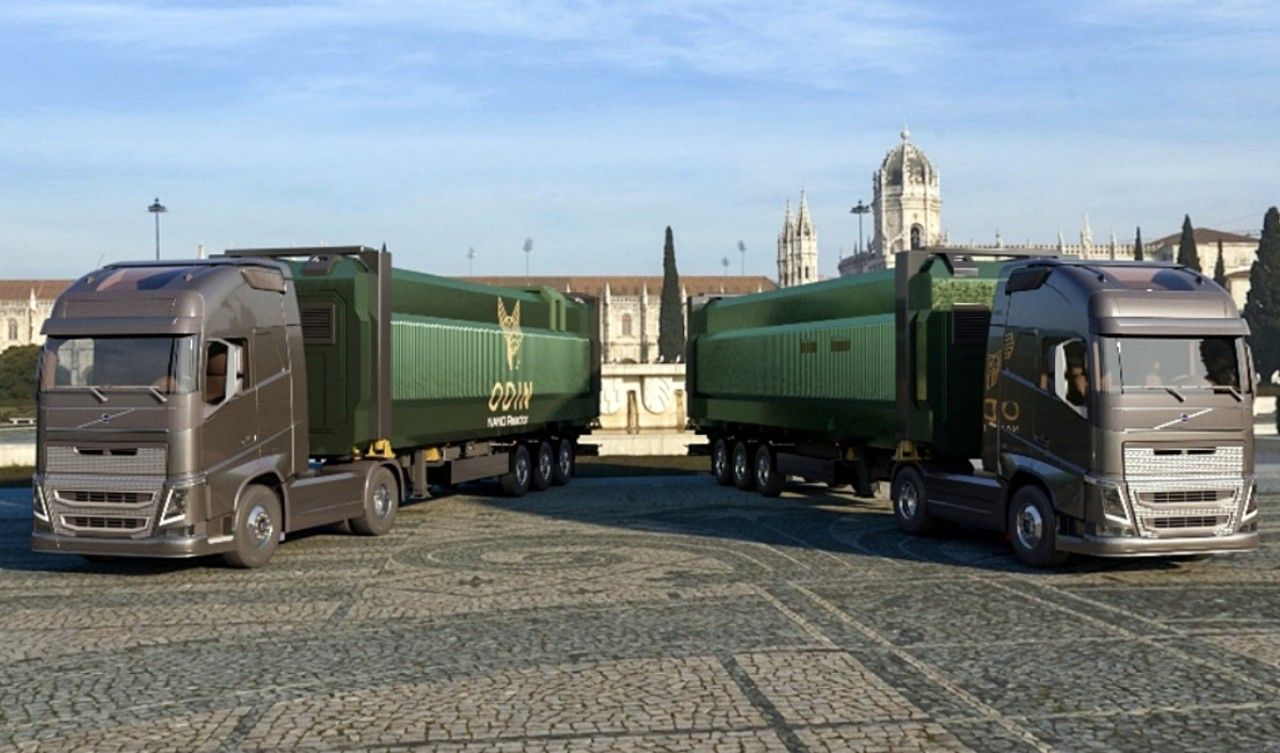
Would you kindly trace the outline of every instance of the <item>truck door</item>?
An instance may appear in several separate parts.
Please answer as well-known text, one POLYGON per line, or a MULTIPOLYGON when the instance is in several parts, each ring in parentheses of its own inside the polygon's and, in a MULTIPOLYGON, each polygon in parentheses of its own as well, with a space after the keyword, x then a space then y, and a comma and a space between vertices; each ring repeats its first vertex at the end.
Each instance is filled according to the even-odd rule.
POLYGON ((1041 394, 1038 400, 1033 421, 1035 425, 1034 441, 1053 465, 1073 473, 1084 473, 1089 466, 1090 433, 1088 416, 1092 397, 1092 377, 1085 340, 1072 332, 1047 332, 1041 337, 1039 390, 1041 394))
POLYGON ((995 407, 996 420, 998 427, 998 453, 1036 454, 1036 443, 1035 406, 1039 398, 1036 380, 1037 370, 1038 333, 1034 330, 1008 327, 1005 333, 1003 367, 999 379, 997 403, 995 407))
POLYGON ((215 512, 224 513, 231 511, 240 479, 231 470, 259 455, 256 392, 252 389, 248 338, 214 338, 207 340, 203 360, 203 421, 201 425, 201 467, 208 476, 215 512))

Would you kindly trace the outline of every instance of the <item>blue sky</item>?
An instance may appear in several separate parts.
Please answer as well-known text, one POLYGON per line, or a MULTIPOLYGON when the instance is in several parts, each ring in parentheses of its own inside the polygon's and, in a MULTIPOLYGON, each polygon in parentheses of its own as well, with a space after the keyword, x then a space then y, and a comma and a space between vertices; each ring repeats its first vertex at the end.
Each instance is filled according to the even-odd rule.
POLYGON ((872 173, 904 123, 941 172, 944 226, 955 240, 1052 241, 1060 228, 1073 239, 1087 210, 1097 239, 1131 241, 1136 224, 1148 239, 1176 231, 1185 211, 1199 224, 1256 232, 1266 207, 1280 202, 1280 16, 1271 2, 1235 0, 1213 3, 1142 0, 1079 2, 823 2, 511 0, 160 3, 112 1, 0 4, 0 276, 72 276, 99 261, 152 255, 152 219, 144 209, 156 195, 172 210, 161 220, 166 255, 192 255, 196 246, 387 243, 400 265, 443 274, 465 274, 467 248, 477 248, 476 274, 523 274, 523 239, 534 238, 533 273, 659 274, 663 227, 674 226, 681 272, 713 275, 744 240, 748 273, 772 274, 784 202, 806 188, 819 232, 824 274, 856 243, 857 223, 847 208, 870 195, 872 173))

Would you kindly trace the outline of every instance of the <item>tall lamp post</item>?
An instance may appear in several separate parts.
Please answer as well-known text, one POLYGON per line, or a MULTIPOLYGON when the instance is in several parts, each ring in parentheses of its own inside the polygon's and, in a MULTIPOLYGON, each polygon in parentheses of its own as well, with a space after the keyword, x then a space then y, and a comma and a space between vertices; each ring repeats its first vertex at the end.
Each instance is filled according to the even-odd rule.
POLYGON ((478 254, 477 253, 475 247, 470 247, 466 255, 468 262, 469 276, 474 276, 474 261, 478 254))
POLYGON ((871 212, 871 207, 867 205, 860 199, 857 205, 851 208, 850 212, 858 215, 859 227, 859 236, 858 253, 861 254, 864 249, 863 244, 864 240, 863 231, 863 216, 871 212))
POLYGON ((530 277, 530 255, 533 248, 533 240, 531 237, 527 237, 523 245, 523 251, 526 257, 526 284, 528 284, 530 277))
POLYGON ((168 211, 166 207, 162 205, 157 196, 152 205, 147 207, 147 211, 153 214, 155 218, 155 241, 156 259, 160 260, 160 214, 168 211))
POLYGON ((745 277, 745 254, 747 249, 744 242, 740 240, 737 244, 737 248, 740 254, 741 259, 740 274, 745 277))

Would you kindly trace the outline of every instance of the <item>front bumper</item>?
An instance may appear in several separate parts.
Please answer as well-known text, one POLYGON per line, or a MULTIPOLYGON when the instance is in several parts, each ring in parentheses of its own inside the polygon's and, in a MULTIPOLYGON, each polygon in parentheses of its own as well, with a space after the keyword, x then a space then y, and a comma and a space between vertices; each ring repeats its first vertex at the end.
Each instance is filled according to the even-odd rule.
POLYGON ((1256 530, 1219 536, 1164 538, 1148 538, 1132 536, 1100 536, 1092 535, 1074 536, 1059 534, 1057 538, 1057 548, 1062 551, 1100 557, 1125 557, 1168 556, 1240 552, 1256 550, 1259 544, 1259 534, 1256 530))
POLYGON ((168 558, 191 558, 221 553, 231 550, 235 545, 229 536, 212 543, 207 537, 119 539, 100 537, 74 537, 45 532, 33 532, 31 539, 32 551, 107 556, 168 558))

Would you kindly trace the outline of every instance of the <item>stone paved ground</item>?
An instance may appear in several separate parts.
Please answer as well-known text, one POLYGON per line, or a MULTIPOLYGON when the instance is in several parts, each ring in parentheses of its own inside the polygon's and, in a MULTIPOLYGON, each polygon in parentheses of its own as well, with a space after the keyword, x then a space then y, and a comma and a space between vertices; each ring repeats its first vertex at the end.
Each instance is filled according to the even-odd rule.
POLYGON ((1280 751, 1280 496, 1264 499, 1264 547, 1255 554, 1196 561, 1078 562, 1052 574, 1021 569, 996 536, 970 533, 943 539, 912 539, 898 534, 883 502, 860 501, 816 487, 798 487, 777 501, 724 489, 704 477, 578 480, 571 486, 509 502, 483 488, 405 508, 391 536, 367 540, 331 530, 289 541, 264 571, 235 571, 212 562, 91 564, 69 556, 35 556, 27 550, 26 490, 0 491, 0 750, 113 751, 425 750, 458 753, 501 751, 1280 751))

